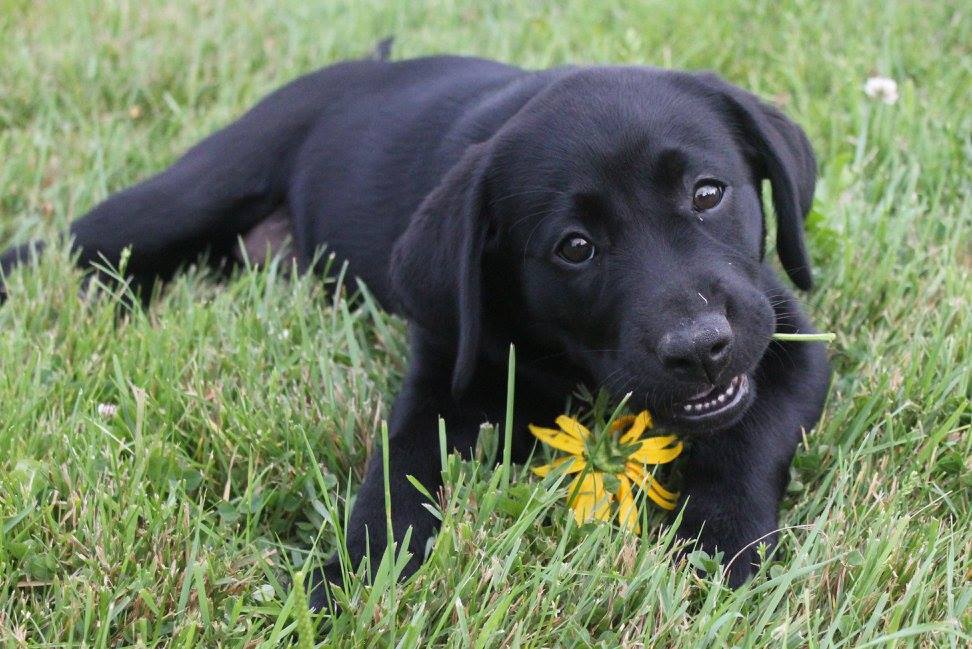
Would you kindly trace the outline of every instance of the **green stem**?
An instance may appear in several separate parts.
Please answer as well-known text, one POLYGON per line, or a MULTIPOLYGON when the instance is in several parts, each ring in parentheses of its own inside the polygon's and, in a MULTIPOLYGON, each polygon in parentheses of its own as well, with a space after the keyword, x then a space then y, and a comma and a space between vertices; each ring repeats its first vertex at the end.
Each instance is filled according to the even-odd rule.
POLYGON ((510 480, 511 466, 511 452, 515 374, 515 349, 512 343, 509 350, 506 405, 506 415, 504 423, 503 473, 502 487, 504 492, 508 489, 510 480))
POLYGON ((771 339, 782 341, 807 342, 813 342, 817 341, 824 342, 832 342, 836 337, 836 333, 826 333, 810 334, 788 333, 774 333, 771 339))

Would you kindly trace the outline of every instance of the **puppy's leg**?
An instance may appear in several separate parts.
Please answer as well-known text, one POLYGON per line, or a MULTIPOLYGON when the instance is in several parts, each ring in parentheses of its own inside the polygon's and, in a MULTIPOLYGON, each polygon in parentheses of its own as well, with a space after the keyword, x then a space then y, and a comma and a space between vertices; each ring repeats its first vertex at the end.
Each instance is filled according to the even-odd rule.
MULTIPOLYGON (((162 173, 111 196, 71 225, 69 232, 80 265, 86 269, 92 264, 118 265, 125 247, 132 248, 126 271, 138 280, 149 281, 155 277, 165 277, 182 264, 191 261, 208 248, 212 248, 215 255, 221 255, 238 233, 242 233, 263 215, 271 211, 278 197, 273 190, 269 169, 261 162, 258 151, 248 151, 243 135, 231 135, 232 130, 217 134, 204 141, 162 173)), ((4 272, 25 258, 15 249, 2 255, 4 272)))
MULTIPOLYGON (((232 254, 238 236, 248 231, 283 202, 292 162, 319 112, 327 89, 312 75, 299 79, 269 96, 237 121, 200 142, 164 172, 113 195, 71 225, 69 233, 81 265, 86 268, 92 263, 117 265, 126 246, 132 248, 126 270, 139 281, 166 276, 208 249, 217 259, 232 254)), ((26 258, 24 246, 0 254, 0 264, 5 274, 26 258)))
MULTIPOLYGON (((789 467, 803 430, 809 432, 819 418, 829 385, 829 364, 823 344, 785 343, 774 341, 756 373, 757 400, 741 422, 728 430, 716 432, 693 440, 685 470, 686 483, 680 500, 685 508, 679 536, 686 539, 699 538, 704 549, 723 552, 723 562, 728 568, 728 583, 737 588, 750 577, 759 565, 758 545, 764 542, 771 550, 776 544, 779 506, 789 479, 789 467)), ((778 313, 778 324, 784 332, 810 332, 813 328, 790 297, 789 303, 780 306, 786 313, 778 313)))
MULTIPOLYGON (((422 504, 427 500, 405 477, 410 475, 421 483, 430 494, 436 494, 441 486, 441 473, 438 431, 438 417, 444 417, 446 424, 448 452, 458 451, 469 458, 476 444, 480 424, 490 416, 472 402, 457 403, 450 396, 450 375, 447 368, 433 371, 423 366, 421 360, 413 357, 411 368, 392 410, 388 444, 391 508, 394 539, 400 542, 411 527, 410 557, 402 577, 407 577, 416 571, 423 561, 426 542, 438 526, 438 521, 422 504)), ((353 507, 346 533, 346 547, 354 570, 370 549, 372 571, 376 568, 387 545, 383 467, 381 449, 375 445, 353 507)), ((310 603, 316 610, 327 606, 327 583, 341 583, 343 578, 336 554, 314 576, 310 603)))

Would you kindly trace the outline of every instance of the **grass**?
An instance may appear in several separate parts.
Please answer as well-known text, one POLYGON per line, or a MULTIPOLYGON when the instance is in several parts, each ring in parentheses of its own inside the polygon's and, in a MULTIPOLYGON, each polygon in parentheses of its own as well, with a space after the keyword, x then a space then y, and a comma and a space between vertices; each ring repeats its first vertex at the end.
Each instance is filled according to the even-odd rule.
MULTIPOLYGON (((295 574, 334 549, 373 439, 379 434, 406 360, 403 323, 378 312, 370 302, 328 301, 318 281, 286 279, 276 265, 218 285, 197 271, 178 277, 150 310, 115 318, 117 296, 78 300, 78 276, 62 252, 11 278, 12 301, 0 310, 0 642, 5 646, 276 646, 297 641, 345 646, 574 646, 961 647, 972 640, 972 449, 970 396, 972 229, 971 17, 962 2, 625 2, 504 0, 500 2, 336 0, 329 2, 133 2, 0 0, 0 242, 54 233, 110 192, 162 168, 191 143, 234 117, 275 85, 329 62, 361 55, 383 36, 396 34, 395 57, 447 51, 477 54, 537 67, 569 62, 621 62, 710 69, 779 103, 807 129, 820 159, 821 179, 809 227, 819 286, 806 300, 821 330, 838 332, 831 346, 837 376, 823 420, 798 452, 784 509, 781 554, 748 587, 727 591, 710 556, 691 555, 692 567, 672 567, 670 531, 653 524, 637 539, 607 527, 573 529, 557 485, 532 479, 524 469, 445 459, 444 524, 426 565, 412 581, 395 586, 400 561, 388 554, 371 587, 358 584, 346 594, 349 612, 334 621, 303 615, 288 585, 295 574), (861 85, 874 72, 897 79, 902 96, 894 106, 868 100, 861 85)), ((494 456, 498 431, 485 434, 482 457, 494 456)))

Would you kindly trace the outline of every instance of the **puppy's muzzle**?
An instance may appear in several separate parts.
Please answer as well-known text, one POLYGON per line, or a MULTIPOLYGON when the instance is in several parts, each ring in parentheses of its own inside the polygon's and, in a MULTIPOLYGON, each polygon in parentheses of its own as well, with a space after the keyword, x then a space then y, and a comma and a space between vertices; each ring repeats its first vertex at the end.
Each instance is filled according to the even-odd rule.
POLYGON ((718 385, 731 359, 733 339, 733 332, 725 316, 721 314, 706 314, 691 320, 688 324, 666 332, 661 338, 657 347, 657 354, 665 370, 675 379, 683 382, 700 383, 711 385, 718 385))

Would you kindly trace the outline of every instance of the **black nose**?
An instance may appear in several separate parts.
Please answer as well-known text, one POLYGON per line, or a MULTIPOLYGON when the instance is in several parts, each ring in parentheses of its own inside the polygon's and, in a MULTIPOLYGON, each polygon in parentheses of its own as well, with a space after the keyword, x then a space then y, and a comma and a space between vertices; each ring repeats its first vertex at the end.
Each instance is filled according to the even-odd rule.
POLYGON ((687 325, 670 331, 663 335, 658 345, 657 352, 665 369, 678 378, 685 380, 702 381, 714 384, 718 382, 730 359, 732 344, 732 330, 726 318, 720 314, 708 314, 695 319, 687 325))

